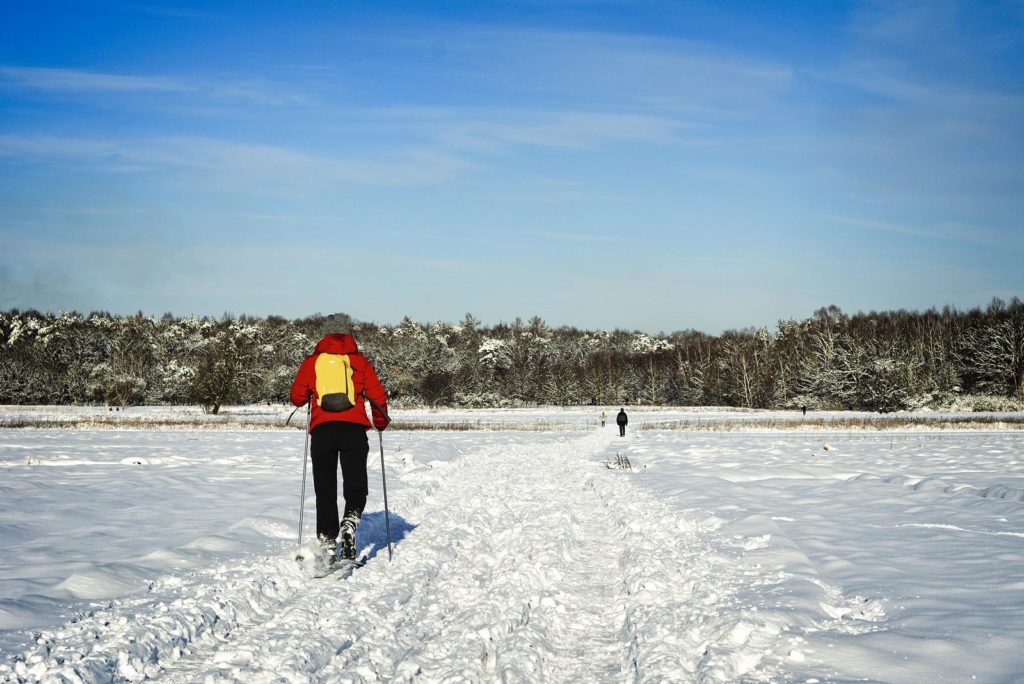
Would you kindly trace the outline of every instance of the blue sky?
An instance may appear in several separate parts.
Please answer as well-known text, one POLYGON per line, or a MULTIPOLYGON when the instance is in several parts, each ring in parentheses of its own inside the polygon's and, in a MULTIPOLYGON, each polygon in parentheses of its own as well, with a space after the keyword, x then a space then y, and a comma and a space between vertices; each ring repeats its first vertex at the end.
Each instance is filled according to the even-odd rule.
POLYGON ((979 2, 723 2, 560 0, 528 2, 30 2, 5 0, 0 23, 0 308, 300 316, 341 311, 363 320, 457 320, 470 311, 487 324, 540 314, 552 325, 667 331, 692 328, 712 332, 805 317, 825 304, 852 311, 977 305, 1024 294, 1024 7, 1022 0, 979 2))

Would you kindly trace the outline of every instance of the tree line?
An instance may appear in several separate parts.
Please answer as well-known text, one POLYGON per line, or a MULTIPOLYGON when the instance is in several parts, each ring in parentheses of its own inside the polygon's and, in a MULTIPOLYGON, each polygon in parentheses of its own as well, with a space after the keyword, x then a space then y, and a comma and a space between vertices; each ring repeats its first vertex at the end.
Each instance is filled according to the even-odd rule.
POLYGON ((221 318, 63 313, 13 310, 0 314, 0 404, 197 404, 214 413, 225 403, 285 402, 296 368, 324 333, 352 332, 397 405, 500 407, 544 404, 693 405, 762 408, 808 408, 889 411, 924 407, 1017 410, 1024 406, 1024 302, 1015 297, 1008 303, 995 298, 986 308, 846 314, 834 306, 824 307, 806 319, 780 321, 774 329, 752 328, 711 335, 691 330, 655 335, 632 330, 592 331, 550 326, 539 317, 487 326, 469 314, 458 323, 419 323, 408 317, 396 325, 360 322, 342 314, 295 319, 225 315, 221 318))

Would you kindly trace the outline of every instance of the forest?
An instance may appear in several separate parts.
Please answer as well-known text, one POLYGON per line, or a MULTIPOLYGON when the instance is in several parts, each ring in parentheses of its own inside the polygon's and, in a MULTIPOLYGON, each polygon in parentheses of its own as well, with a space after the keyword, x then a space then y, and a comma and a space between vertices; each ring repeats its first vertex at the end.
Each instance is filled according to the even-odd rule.
POLYGON ((750 328, 711 335, 691 330, 654 335, 636 331, 552 327, 539 317, 487 326, 468 313, 460 323, 419 323, 407 317, 395 325, 361 322, 341 313, 296 319, 224 315, 220 318, 65 313, 11 310, 0 314, 0 404, 196 404, 213 413, 231 403, 284 402, 297 367, 322 335, 332 332, 352 332, 397 406, 511 407, 541 405, 664 405, 871 410, 883 412, 924 408, 968 410, 1020 410, 1024 405, 1024 302, 1015 296, 1009 303, 995 298, 986 308, 846 314, 835 306, 823 307, 804 320, 781 320, 774 329, 750 328))

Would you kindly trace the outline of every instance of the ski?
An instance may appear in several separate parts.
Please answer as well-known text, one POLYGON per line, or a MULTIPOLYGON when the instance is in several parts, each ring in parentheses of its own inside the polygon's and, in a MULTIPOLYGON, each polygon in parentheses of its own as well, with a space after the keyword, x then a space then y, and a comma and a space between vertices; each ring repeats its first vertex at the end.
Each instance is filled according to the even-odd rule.
POLYGON ((341 572, 342 578, 346 578, 356 569, 366 564, 366 558, 354 559, 344 559, 335 555, 331 555, 329 551, 314 543, 307 543, 295 549, 293 558, 302 574, 309 578, 320 579, 341 572))
POLYGON ((346 579, 357 569, 363 567, 365 562, 350 560, 341 560, 339 559, 327 566, 326 571, 321 574, 315 574, 314 578, 319 579, 334 575, 338 575, 340 579, 346 579))
POLYGON ((321 580, 333 574, 340 574, 340 579, 345 580, 353 572, 358 568, 366 565, 366 561, 348 560, 343 560, 339 559, 313 572, 313 580, 321 580))

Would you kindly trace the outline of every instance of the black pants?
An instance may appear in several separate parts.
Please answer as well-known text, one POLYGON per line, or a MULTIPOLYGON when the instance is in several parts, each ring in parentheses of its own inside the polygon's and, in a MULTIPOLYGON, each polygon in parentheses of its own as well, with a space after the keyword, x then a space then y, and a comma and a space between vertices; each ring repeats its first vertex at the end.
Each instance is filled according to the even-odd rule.
POLYGON ((620 437, 625 435, 626 425, 624 424, 619 424, 620 437))
POLYGON ((343 481, 343 494, 345 502, 345 515, 360 516, 365 506, 368 491, 367 472, 368 441, 364 427, 353 423, 334 421, 317 425, 311 433, 311 455, 316 501, 318 538, 336 539, 340 531, 337 497, 337 468, 340 461, 343 481))

